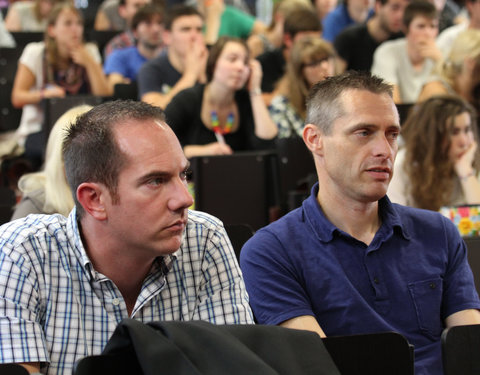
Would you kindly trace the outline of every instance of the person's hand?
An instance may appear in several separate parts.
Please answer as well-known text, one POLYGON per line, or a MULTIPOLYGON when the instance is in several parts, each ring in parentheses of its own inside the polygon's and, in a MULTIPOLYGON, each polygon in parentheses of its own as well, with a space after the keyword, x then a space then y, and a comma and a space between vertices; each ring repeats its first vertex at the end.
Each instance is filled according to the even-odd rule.
POLYGON ((429 40, 424 40, 419 43, 419 49, 420 55, 424 58, 428 58, 433 60, 434 61, 438 61, 442 58, 442 54, 440 50, 437 46, 434 39, 431 40, 427 39, 429 40))
POLYGON ((191 42, 191 44, 187 51, 185 59, 185 73, 190 74, 194 77, 196 81, 201 81, 205 74, 207 58, 208 58, 208 51, 205 44, 203 37, 200 36, 191 42))
POLYGON ((70 53, 73 61, 77 64, 86 67, 86 66, 94 61, 92 57, 86 48, 84 44, 81 44, 76 47, 72 48, 70 53))
POLYGON ((43 97, 46 98, 61 98, 65 97, 66 94, 65 89, 57 85, 49 84, 49 86, 48 84, 44 90, 43 88, 43 97))
POLYGON ((250 74, 250 75, 248 83, 248 89, 250 92, 254 91, 259 90, 261 86, 262 76, 262 69, 260 64, 258 60, 254 59, 253 59, 249 62, 250 74))
POLYGON ((215 143, 211 143, 204 146, 205 155, 229 155, 233 153, 233 151, 229 145, 227 144, 222 143, 218 142, 213 142, 215 143))
POLYGON ((472 166, 475 155, 477 148, 477 142, 474 141, 467 150, 463 153, 461 157, 456 160, 454 166, 456 174, 461 178, 467 176, 473 172, 473 168, 472 166))

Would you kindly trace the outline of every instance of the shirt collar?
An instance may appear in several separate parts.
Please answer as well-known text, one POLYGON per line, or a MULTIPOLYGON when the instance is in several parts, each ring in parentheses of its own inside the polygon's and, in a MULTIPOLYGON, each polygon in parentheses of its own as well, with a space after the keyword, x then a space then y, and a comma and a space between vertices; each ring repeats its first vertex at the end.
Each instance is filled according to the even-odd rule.
MULTIPOLYGON (((303 202, 302 209, 303 218, 310 226, 312 230, 322 242, 331 242, 336 234, 340 233, 340 229, 338 228, 329 221, 324 214, 322 209, 317 200, 318 190, 318 181, 312 188, 310 196, 303 202)), ((379 231, 397 231, 406 239, 410 239, 407 228, 395 207, 395 205, 390 202, 389 198, 386 196, 379 200, 379 209, 382 220, 382 225, 379 231)))

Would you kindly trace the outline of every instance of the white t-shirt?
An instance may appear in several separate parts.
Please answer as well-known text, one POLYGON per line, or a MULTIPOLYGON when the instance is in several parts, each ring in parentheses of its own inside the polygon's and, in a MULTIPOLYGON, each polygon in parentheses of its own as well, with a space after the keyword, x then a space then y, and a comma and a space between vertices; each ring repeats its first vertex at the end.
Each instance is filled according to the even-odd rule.
MULTIPOLYGON (((44 88, 43 57, 45 46, 44 42, 34 42, 26 45, 26 46, 20 58, 19 62, 28 68, 32 72, 35 77, 35 83, 31 90, 32 91, 39 90, 44 88)), ((23 108, 20 124, 16 132, 18 143, 23 146, 27 135, 40 131, 43 123, 43 110, 40 103, 36 104, 26 104, 23 108)), ((101 63, 101 56, 96 45, 87 42, 86 46, 87 50, 100 65, 101 63)))
POLYGON ((407 42, 405 38, 401 38, 395 40, 383 42, 375 51, 373 63, 371 71, 374 74, 384 79, 391 84, 398 86, 400 92, 400 96, 403 103, 415 103, 417 100, 425 81, 429 76, 434 66, 434 61, 430 59, 426 59, 420 71, 415 70, 407 54, 407 42))
POLYGON ((468 28, 468 22, 464 22, 447 28, 440 33, 437 38, 436 43, 439 49, 441 50, 443 57, 448 57, 448 56, 455 41, 459 34, 464 31, 468 28))

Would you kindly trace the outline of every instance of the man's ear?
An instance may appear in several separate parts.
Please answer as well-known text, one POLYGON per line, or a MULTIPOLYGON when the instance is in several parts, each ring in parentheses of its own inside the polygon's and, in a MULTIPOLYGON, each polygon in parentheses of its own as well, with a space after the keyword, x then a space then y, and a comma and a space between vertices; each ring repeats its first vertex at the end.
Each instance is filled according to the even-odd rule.
POLYGON ((81 204, 85 212, 97 220, 107 220, 107 213, 105 207, 105 201, 108 195, 106 187, 100 184, 87 182, 79 185, 76 193, 78 202, 81 204))
POLYGON ((126 19, 127 14, 126 11, 126 6, 124 5, 119 5, 118 8, 118 14, 119 14, 121 18, 126 19))
POLYGON ((306 124, 303 130, 303 139, 307 147, 314 155, 318 155, 323 156, 323 138, 324 136, 321 131, 316 125, 312 124, 306 124))

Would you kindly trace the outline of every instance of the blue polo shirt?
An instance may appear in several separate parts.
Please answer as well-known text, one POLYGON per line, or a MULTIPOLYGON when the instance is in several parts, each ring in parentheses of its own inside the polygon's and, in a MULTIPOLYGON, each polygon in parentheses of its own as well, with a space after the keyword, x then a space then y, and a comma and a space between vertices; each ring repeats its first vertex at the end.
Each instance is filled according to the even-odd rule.
POLYGON ((138 72, 142 66, 147 60, 147 58, 140 54, 136 46, 128 47, 127 48, 114 50, 107 58, 104 65, 104 71, 106 75, 114 73, 118 73, 132 81, 136 80, 138 72))
POLYGON ((392 204, 386 196, 378 202, 382 224, 369 246, 335 227, 324 215, 316 199, 318 184, 312 190, 311 196, 297 209, 257 232, 244 246, 241 253, 241 266, 253 310, 259 323, 275 325, 297 316, 310 315, 315 317, 327 336, 393 331, 403 334, 415 348, 415 375, 442 374, 440 339, 446 317, 458 311, 480 307, 480 302, 474 285, 473 276, 467 261, 465 245, 454 225, 439 213, 392 204))

